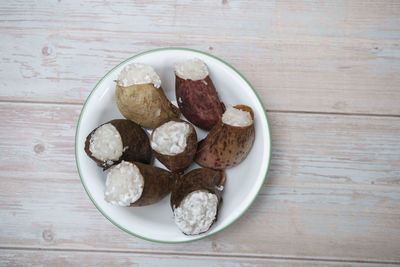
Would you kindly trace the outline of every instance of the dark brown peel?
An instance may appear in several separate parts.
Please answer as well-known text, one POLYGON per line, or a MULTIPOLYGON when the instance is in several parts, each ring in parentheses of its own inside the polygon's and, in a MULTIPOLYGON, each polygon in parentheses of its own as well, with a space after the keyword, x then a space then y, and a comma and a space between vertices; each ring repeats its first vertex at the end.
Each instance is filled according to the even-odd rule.
POLYGON ((142 194, 140 198, 135 202, 129 205, 133 207, 150 205, 155 203, 159 201, 163 198, 170 193, 176 181, 179 177, 179 175, 157 167, 137 162, 131 162, 136 165, 144 179, 144 186, 142 194))
POLYGON ((225 172, 218 170, 214 170, 206 168, 199 168, 191 171, 186 174, 176 181, 171 194, 170 204, 172 209, 179 206, 182 200, 189 194, 194 191, 200 190, 204 190, 208 192, 216 195, 219 201, 222 197, 222 191, 220 187, 224 185, 226 178, 225 172))
MULTIPOLYGON (((174 211, 176 207, 179 207, 183 199, 192 192, 200 190, 208 192, 216 195, 218 200, 218 204, 217 209, 215 220, 210 224, 210 228, 214 224, 217 219, 219 210, 222 204, 222 196, 223 188, 226 178, 225 172, 218 170, 214 170, 206 168, 200 168, 191 171, 186 174, 179 179, 177 179, 171 193, 170 204, 173 211, 174 211)), ((208 231, 208 228, 207 230, 198 234, 208 231)))
POLYGON ((150 163, 152 156, 152 151, 150 145, 149 139, 145 131, 137 124, 129 120, 121 119, 116 119, 103 124, 98 127, 91 132, 87 137, 85 143, 85 152, 97 165, 105 170, 114 165, 117 164, 123 160, 128 161, 136 161, 144 163, 150 163), (119 160, 113 161, 103 161, 98 159, 93 156, 89 149, 91 136, 97 129, 103 125, 111 123, 117 130, 120 134, 122 141, 124 151, 122 155, 119 160))
POLYGON ((234 167, 243 161, 249 153, 254 143, 255 136, 254 119, 254 113, 250 107, 243 105, 237 105, 235 108, 250 112, 253 122, 251 125, 243 127, 234 126, 226 124, 221 121, 216 125, 212 129, 205 139, 201 140, 198 145, 198 149, 195 158, 195 162, 204 167, 215 169, 224 169, 234 167))
POLYGON ((183 79, 176 75, 176 97, 178 105, 183 115, 192 123, 202 129, 209 130, 217 123, 221 120, 225 107, 220 100, 214 85, 208 74, 205 79, 199 80, 183 79))
POLYGON ((166 123, 170 121, 181 122, 186 123, 190 126, 190 131, 189 135, 187 139, 186 146, 184 151, 178 154, 174 155, 168 155, 162 154, 153 149, 153 152, 156 158, 165 166, 170 170, 174 172, 181 173, 188 168, 193 161, 197 148, 197 135, 194 127, 189 123, 180 119, 173 118, 162 123, 156 127, 153 131, 151 135, 150 140, 153 138, 153 134, 157 128, 166 123))

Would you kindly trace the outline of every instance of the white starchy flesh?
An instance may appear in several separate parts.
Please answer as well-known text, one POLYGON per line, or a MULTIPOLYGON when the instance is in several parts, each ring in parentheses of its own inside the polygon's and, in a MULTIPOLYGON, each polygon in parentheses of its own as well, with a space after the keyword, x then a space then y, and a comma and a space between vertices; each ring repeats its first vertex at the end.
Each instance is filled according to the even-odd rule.
POLYGON ((112 168, 112 169, 107 176, 106 182, 106 186, 104 195, 106 201, 112 204, 122 206, 129 206, 140 198, 142 194, 144 186, 144 179, 136 165, 129 162, 122 161, 121 163, 112 168))
POLYGON ((99 127, 95 131, 91 136, 90 140, 89 149, 92 155, 96 158, 102 161, 114 161, 119 160, 123 153, 123 145, 121 137, 118 131, 110 122, 99 127))
POLYGON ((251 125, 253 122, 252 118, 249 112, 234 108, 235 107, 228 107, 224 113, 222 117, 222 122, 229 125, 234 126, 243 127, 251 125))
POLYGON ((157 88, 161 87, 161 82, 160 78, 152 67, 148 65, 137 63, 132 63, 134 64, 127 65, 121 72, 118 78, 118 85, 126 87, 136 84, 146 84, 151 83, 157 88))
POLYGON ((186 234, 191 235, 202 233, 208 230, 215 219, 217 211, 218 200, 216 195, 202 190, 197 190, 187 195, 180 203, 179 207, 175 208, 174 212, 174 216, 175 222, 181 231, 186 234))
POLYGON ((196 58, 181 62, 175 64, 174 69, 175 67, 175 74, 179 77, 183 79, 190 79, 195 81, 205 79, 208 75, 208 69, 205 63, 199 59, 196 58))
POLYGON ((188 124, 184 122, 169 121, 169 122, 163 124, 155 129, 153 135, 152 134, 151 146, 154 150, 161 154, 166 155, 175 155, 180 153, 184 151, 186 147, 188 137, 190 132, 190 128, 188 124))

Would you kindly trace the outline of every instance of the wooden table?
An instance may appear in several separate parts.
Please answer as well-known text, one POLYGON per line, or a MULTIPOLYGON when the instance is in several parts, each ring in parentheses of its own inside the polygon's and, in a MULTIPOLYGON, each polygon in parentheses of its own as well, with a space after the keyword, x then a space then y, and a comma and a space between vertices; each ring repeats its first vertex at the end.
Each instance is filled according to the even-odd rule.
POLYGON ((125 1, 64 1, 0 1, 0 146, 1 150, 0 173, 0 265, 97 265, 102 266, 136 264, 163 266, 256 265, 306 266, 319 265, 369 265, 400 264, 400 1, 339 1, 125 1), (78 117, 84 101, 98 80, 111 68, 128 57, 146 50, 170 46, 188 47, 205 51, 228 61, 246 76, 256 89, 266 106, 272 129, 273 149, 271 166, 267 181, 254 204, 240 220, 219 234, 198 242, 174 245, 153 243, 128 235, 113 225, 98 212, 85 193, 76 170, 74 155, 74 135, 78 117))

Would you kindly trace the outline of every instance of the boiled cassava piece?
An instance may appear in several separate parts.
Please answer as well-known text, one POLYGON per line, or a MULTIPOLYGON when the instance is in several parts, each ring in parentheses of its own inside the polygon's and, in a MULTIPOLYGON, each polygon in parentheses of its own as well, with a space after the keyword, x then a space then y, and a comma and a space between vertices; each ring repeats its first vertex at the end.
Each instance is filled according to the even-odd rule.
POLYGON ((137 124, 129 120, 121 119, 116 119, 103 124, 92 131, 87 137, 85 143, 85 152, 91 159, 95 161, 97 165, 105 170, 106 169, 122 160, 136 161, 146 163, 150 163, 152 156, 152 152, 148 136, 142 128, 137 124))
POLYGON ((174 64, 176 82, 175 86, 176 90, 176 97, 178 105, 183 115, 192 123, 202 129, 206 130, 210 130, 221 118, 225 108, 223 104, 220 100, 214 85, 209 75, 208 69, 205 63, 199 59, 196 58, 174 64))
POLYGON ((107 175, 105 193, 104 191, 105 200, 115 205, 124 206, 144 206, 154 204, 162 199, 171 192, 173 186, 178 177, 178 175, 157 167, 136 162, 122 161, 122 162, 114 166, 107 175))
POLYGON ((253 111, 249 106, 241 105, 236 105, 238 106, 228 108, 223 115, 222 120, 216 125, 213 128, 206 137, 206 138, 199 142, 198 149, 196 153, 195 160, 201 166, 214 169, 225 169, 233 167, 242 162, 248 155, 254 143, 255 138, 254 115, 253 111))
POLYGON ((221 196, 224 188, 225 178, 225 172, 218 170, 214 170, 206 168, 199 168, 189 172, 176 181, 171 194, 170 204, 174 214, 174 220, 179 229, 186 235, 195 235, 203 233, 209 230, 212 225, 217 219, 218 214, 222 201, 222 197, 221 196))
POLYGON ((179 109, 168 100, 161 86, 161 81, 159 77, 152 67, 150 66, 138 63, 132 63, 134 64, 127 65, 121 72, 116 82, 116 93, 115 91, 117 105, 121 113, 124 117, 137 123, 143 127, 151 129, 167 119, 173 118, 177 118, 181 115, 179 109))
POLYGON ((154 154, 158 160, 170 170, 176 172, 183 172, 192 163, 197 147, 197 135, 194 127, 188 122, 178 119, 172 119, 165 122, 155 128, 152 133, 150 139, 150 143, 154 154))

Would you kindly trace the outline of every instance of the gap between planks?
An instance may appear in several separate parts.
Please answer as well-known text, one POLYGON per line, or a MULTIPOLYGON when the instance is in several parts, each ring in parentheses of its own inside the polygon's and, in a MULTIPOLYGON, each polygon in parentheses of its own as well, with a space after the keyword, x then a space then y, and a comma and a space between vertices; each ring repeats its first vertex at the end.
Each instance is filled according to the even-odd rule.
POLYGON ((308 257, 285 256, 275 255, 265 255, 239 254, 222 254, 210 253, 206 254, 200 253, 186 253, 164 252, 159 252, 155 253, 146 251, 138 251, 116 250, 94 249, 84 249, 58 248, 36 247, 16 247, 0 246, 0 250, 34 251, 65 252, 80 253, 84 252, 89 253, 103 253, 124 254, 143 255, 176 256, 199 257, 233 258, 247 259, 265 259, 276 260, 299 261, 309 261, 317 263, 347 263, 370 264, 400 264, 400 261, 391 261, 373 260, 353 259, 324 258, 316 257, 318 258, 308 257))
MULTIPOLYGON (((383 117, 396 118, 400 118, 400 114, 380 114, 366 113, 336 112, 312 111, 290 110, 284 110, 266 109, 266 112, 271 113, 284 113, 291 114, 326 115, 350 116, 375 117, 383 117)), ((49 105, 57 105, 78 106, 83 106, 85 103, 65 102, 45 101, 41 100, 37 101, 25 100, 10 100, 0 99, 0 103, 21 104, 33 104, 40 105, 44 104, 49 105)))

